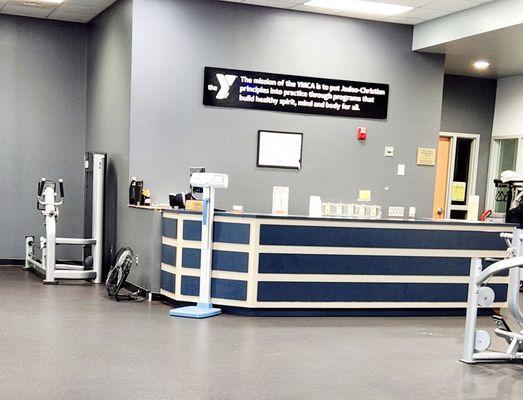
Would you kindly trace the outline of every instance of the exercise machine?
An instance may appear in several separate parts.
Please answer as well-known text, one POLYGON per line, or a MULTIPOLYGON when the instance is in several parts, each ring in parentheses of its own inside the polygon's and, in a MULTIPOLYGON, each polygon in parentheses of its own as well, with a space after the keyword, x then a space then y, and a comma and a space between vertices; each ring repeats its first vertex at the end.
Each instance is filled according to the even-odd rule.
POLYGON ((505 259, 495 262, 484 269, 480 258, 471 259, 469 290, 468 288, 468 301, 464 342, 464 352, 461 361, 465 363, 502 362, 519 361, 523 360, 523 331, 513 331, 503 317, 498 315, 493 316, 495 327, 494 331, 497 336, 505 340, 508 346, 506 351, 490 351, 491 339, 488 331, 476 329, 478 307, 490 308, 494 302, 495 296, 494 290, 486 285, 491 277, 505 271, 509 270, 509 279, 507 296, 508 308, 516 321, 519 325, 518 330, 523 328, 523 314, 520 308, 520 289, 521 267, 523 267, 523 229, 515 228, 512 233, 501 233, 501 237, 505 239, 508 245, 507 255, 505 259))
POLYGON ((205 318, 221 314, 221 309, 213 307, 211 303, 211 284, 212 262, 213 232, 215 188, 228 188, 228 175, 215 173, 194 173, 191 177, 190 182, 191 186, 203 188, 202 203, 202 226, 201 241, 200 274, 199 298, 196 306, 190 306, 173 309, 170 310, 170 315, 173 316, 191 318, 205 318))
POLYGON ((84 199, 85 203, 84 218, 84 238, 64 238, 56 237, 56 228, 59 211, 58 207, 64 203, 64 183, 62 179, 57 182, 43 178, 38 182, 37 199, 37 209, 41 211, 44 217, 45 235, 36 243, 34 236, 26 236, 26 246, 25 269, 34 271, 44 276, 44 284, 56 284, 58 280, 85 280, 97 283, 102 283, 103 231, 104 193, 106 154, 87 152, 84 160, 85 174, 85 188, 84 199), (78 262, 58 263, 56 257, 56 249, 57 245, 65 245, 82 246, 82 260, 78 262), (36 255, 37 250, 40 254, 40 258, 36 255))

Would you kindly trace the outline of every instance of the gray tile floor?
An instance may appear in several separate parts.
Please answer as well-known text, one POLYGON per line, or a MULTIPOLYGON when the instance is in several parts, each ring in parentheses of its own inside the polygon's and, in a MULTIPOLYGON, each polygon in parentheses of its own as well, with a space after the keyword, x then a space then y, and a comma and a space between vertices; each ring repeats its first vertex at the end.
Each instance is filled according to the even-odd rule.
MULTIPOLYGON (((523 399, 523 364, 465 365, 457 361, 462 350, 464 318, 256 318, 225 315, 206 320, 175 319, 168 316, 169 307, 161 303, 117 303, 107 298, 103 287, 80 284, 44 286, 36 276, 13 267, 0 267, 0 400, 57 399, 184 399, 242 400, 259 399, 439 399, 523 399)), ((480 318, 480 325, 492 328, 491 318, 480 318)))

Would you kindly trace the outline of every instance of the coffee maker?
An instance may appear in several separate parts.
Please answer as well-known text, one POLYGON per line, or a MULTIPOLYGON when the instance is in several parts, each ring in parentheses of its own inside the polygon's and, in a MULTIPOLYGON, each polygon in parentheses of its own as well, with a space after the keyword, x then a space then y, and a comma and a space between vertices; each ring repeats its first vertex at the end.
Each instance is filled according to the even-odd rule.
POLYGON ((142 199, 143 181, 138 181, 136 177, 132 177, 129 189, 129 204, 132 205, 141 205, 142 203, 142 199))

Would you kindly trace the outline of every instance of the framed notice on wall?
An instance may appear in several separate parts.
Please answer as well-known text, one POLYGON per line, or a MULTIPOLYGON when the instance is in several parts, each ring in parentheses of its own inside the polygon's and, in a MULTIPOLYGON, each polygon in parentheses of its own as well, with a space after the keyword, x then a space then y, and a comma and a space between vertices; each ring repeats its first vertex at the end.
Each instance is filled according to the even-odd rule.
POLYGON ((260 167, 281 168, 294 169, 301 169, 302 159, 302 155, 303 133, 298 133, 288 132, 268 131, 260 130, 258 133, 258 143, 257 166, 260 167))

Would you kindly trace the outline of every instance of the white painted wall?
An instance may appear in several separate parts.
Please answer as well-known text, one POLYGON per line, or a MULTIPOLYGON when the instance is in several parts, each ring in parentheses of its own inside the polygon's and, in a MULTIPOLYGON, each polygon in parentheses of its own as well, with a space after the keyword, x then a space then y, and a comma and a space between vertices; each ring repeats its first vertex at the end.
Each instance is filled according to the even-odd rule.
POLYGON ((494 118, 492 137, 507 136, 523 136, 523 74, 516 76, 504 78, 498 80, 494 118))
POLYGON ((420 50, 440 45, 457 40, 509 27, 518 25, 523 23, 523 1, 519 0, 497 0, 445 16, 441 18, 434 19, 414 26, 413 43, 412 50, 420 50))

